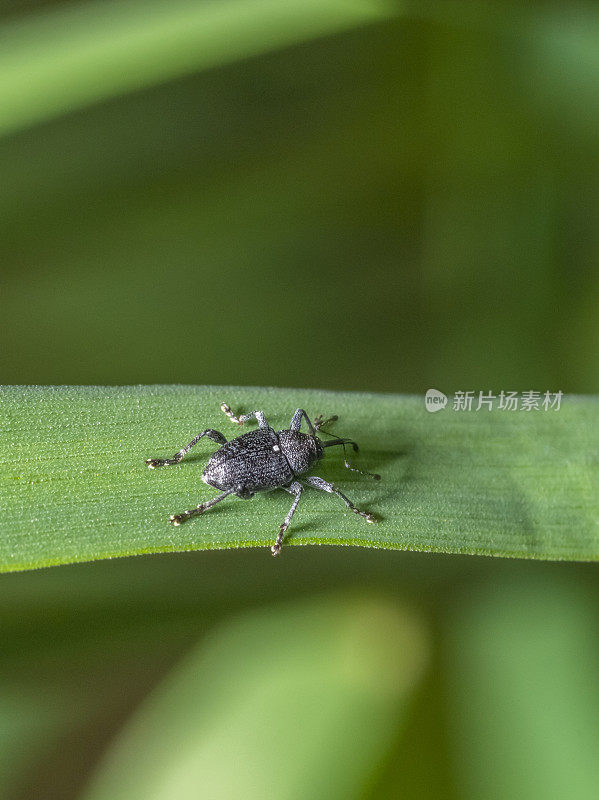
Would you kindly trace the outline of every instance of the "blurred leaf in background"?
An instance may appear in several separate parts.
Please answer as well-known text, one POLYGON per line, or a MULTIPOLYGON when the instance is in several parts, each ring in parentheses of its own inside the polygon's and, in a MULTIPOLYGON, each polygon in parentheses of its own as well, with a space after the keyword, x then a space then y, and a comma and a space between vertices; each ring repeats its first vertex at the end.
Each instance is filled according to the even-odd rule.
MULTIPOLYGON (((332 548, 303 549, 299 559, 293 552, 280 569, 260 551, 182 555, 104 562, 93 569, 86 565, 6 576, 0 584, 0 631, 4 644, 0 654, 1 690, 14 699, 11 713, 2 716, 6 746, 0 778, 0 795, 12 797, 38 797, 42 786, 44 798, 79 797, 99 757, 145 693, 176 667, 167 683, 183 701, 164 702, 152 714, 167 714, 157 729, 148 721, 134 726, 138 736, 150 737, 142 747, 161 748, 163 722, 173 728, 155 767, 164 766, 166 780, 183 748, 170 739, 197 734, 199 750, 188 753, 190 771, 199 769, 197 759, 214 738, 211 728, 222 715, 239 750, 252 716, 242 709, 258 692, 265 691, 264 706, 276 730, 285 729, 281 761, 297 778, 299 746, 318 772, 334 750, 341 766, 351 758, 357 785, 380 783, 398 740, 410 724, 417 693, 430 697, 431 669, 427 666, 431 648, 427 619, 431 608, 415 611, 405 586, 434 589, 442 596, 457 562, 438 562, 436 570, 413 555, 398 592, 397 566, 380 552, 343 549, 344 559, 332 548), (319 725, 326 729, 327 752, 323 754, 303 735, 304 727, 317 737, 319 725), (202 666, 215 641, 229 642, 225 659, 212 655, 209 667, 202 666), (189 649, 198 654, 186 656, 189 669, 175 665, 189 649), (185 689, 177 675, 188 675, 185 689)), ((245 743, 245 770, 253 770, 259 784, 271 773, 270 753, 257 751, 251 739, 245 743)), ((442 741, 432 754, 436 779, 443 781, 447 770, 442 741)), ((272 733, 257 710, 254 737, 260 730, 263 743, 272 733)), ((442 711, 437 708, 425 731, 437 731, 442 711)), ((296 796, 307 796, 302 781, 294 779, 296 796)), ((218 757, 239 760, 244 754, 227 751, 218 757)), ((290 792, 293 782, 280 775, 290 792)), ((421 775, 411 764, 407 773, 421 775)))
POLYGON ((46 71, 27 54, 61 65, 89 94, 56 101, 37 123, 0 140, 3 317, 0 379, 6 383, 99 383, 172 382, 307 386, 394 391, 478 387, 597 391, 598 318, 598 127, 588 123, 599 104, 592 92, 589 31, 599 30, 597 7, 577 4, 567 13, 552 5, 436 3, 418 6, 323 2, 273 15, 267 2, 172 4, 172 20, 165 4, 63 4, 8 17, 4 25, 7 95, 13 104, 3 112, 14 120, 19 97, 48 96, 46 71), (93 71, 93 57, 110 61, 111 51, 84 46, 89 40, 120 49, 119 71, 93 71), (203 37, 202 13, 210 17, 212 68, 195 71, 208 57, 193 37, 203 37), (270 23, 241 29, 233 47, 230 18, 241 27, 240 8, 270 23), (198 58, 179 66, 178 34, 184 51, 198 58), (133 28, 139 32, 129 55, 122 43, 133 28), (161 25, 170 32, 157 53, 161 25), (168 81, 169 68, 189 75, 168 81), (302 44, 283 46, 294 35, 302 44), (304 21, 293 35, 297 15, 304 21))
POLYGON ((98 800, 123 798, 161 800, 203 797, 286 798, 311 797, 343 798, 360 797, 384 758, 391 731, 397 727, 426 661, 425 636, 417 619, 396 603, 364 597, 332 597, 325 595, 291 605, 285 601, 230 621, 224 629, 219 630, 170 677, 168 683, 152 696, 114 747, 86 798, 98 800))
POLYGON ((567 581, 555 574, 549 581, 543 572, 529 577, 527 584, 510 577, 490 586, 480 586, 452 606, 447 627, 448 655, 446 663, 451 702, 451 721, 461 793, 464 798, 523 798, 542 797, 551 800, 567 797, 593 797, 599 784, 599 688, 596 680, 599 650, 596 585, 567 581))
MULTIPOLYGON (((403 392, 443 389, 599 391, 599 192, 598 10, 596 4, 311 2, 99 3, 4 0, 0 5, 0 176, 1 383, 160 383, 273 385, 403 392)), ((270 623, 253 608, 296 596, 299 616, 312 613, 314 593, 384 590, 391 619, 410 609, 430 633, 428 662, 409 709, 399 712, 363 798, 546 797, 566 786, 569 798, 585 800, 597 777, 592 763, 597 643, 585 634, 597 625, 597 571, 594 565, 518 564, 471 558, 291 547, 277 567, 261 553, 206 553, 125 561, 3 577, 0 583, 0 726, 2 794, 12 800, 79 798, 106 751, 153 687, 176 684, 180 657, 209 652, 203 636, 226 637, 233 614, 264 621, 258 635, 268 638, 270 623)), ((257 658, 250 640, 238 663, 257 658)))

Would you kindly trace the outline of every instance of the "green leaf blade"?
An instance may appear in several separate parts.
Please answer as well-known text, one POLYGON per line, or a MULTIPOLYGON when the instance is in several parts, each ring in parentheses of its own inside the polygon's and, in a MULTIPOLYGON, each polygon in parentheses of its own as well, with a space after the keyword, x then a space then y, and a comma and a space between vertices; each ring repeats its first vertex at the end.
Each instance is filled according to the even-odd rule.
POLYGON ((273 428, 285 428, 298 405, 314 417, 317 413, 340 415, 335 431, 358 441, 362 451, 352 459, 357 467, 382 473, 380 482, 344 469, 342 460, 331 450, 312 472, 336 483, 359 507, 377 514, 380 522, 371 526, 349 511, 338 498, 312 489, 304 492, 285 544, 328 544, 546 559, 591 560, 599 559, 599 404, 596 398, 565 397, 559 411, 453 411, 449 407, 433 415, 426 411, 422 397, 247 387, 140 386, 136 387, 4 387, 0 395, 0 570, 9 571, 143 553, 271 545, 292 498, 283 491, 260 494, 250 501, 229 498, 204 515, 174 529, 168 516, 191 508, 215 494, 200 478, 214 444, 203 439, 178 466, 148 471, 145 458, 172 455, 206 426, 221 430, 229 440, 253 426, 233 427, 218 408, 223 400, 239 411, 263 410, 273 428))

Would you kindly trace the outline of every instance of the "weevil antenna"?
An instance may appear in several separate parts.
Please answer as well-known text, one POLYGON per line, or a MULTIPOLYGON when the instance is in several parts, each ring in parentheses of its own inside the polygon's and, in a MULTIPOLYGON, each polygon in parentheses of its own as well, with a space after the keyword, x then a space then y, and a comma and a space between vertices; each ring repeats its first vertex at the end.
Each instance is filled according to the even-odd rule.
POLYGON ((357 472, 361 474, 371 476, 376 480, 380 480, 381 475, 356 468, 349 463, 347 459, 346 444, 351 444, 356 453, 359 449, 357 444, 352 440, 336 437, 334 441, 321 442, 323 448, 335 446, 339 445, 343 447, 344 455, 344 464, 347 469, 357 472))

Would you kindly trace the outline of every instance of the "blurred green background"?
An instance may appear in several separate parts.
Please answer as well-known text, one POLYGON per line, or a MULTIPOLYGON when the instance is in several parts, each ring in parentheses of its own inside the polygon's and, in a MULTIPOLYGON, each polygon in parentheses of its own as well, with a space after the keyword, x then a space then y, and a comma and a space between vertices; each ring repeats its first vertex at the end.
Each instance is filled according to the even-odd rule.
MULTIPOLYGON (((223 383, 422 393, 427 389, 599 392, 599 12, 595 4, 308 2, 90 2, 0 2, 1 383, 29 384, 223 383)), ((142 558, 4 576, 0 581, 0 795, 9 798, 431 798, 590 798, 599 783, 597 569, 594 565, 537 564, 349 549, 290 548, 277 563, 262 552, 208 553, 142 558)))

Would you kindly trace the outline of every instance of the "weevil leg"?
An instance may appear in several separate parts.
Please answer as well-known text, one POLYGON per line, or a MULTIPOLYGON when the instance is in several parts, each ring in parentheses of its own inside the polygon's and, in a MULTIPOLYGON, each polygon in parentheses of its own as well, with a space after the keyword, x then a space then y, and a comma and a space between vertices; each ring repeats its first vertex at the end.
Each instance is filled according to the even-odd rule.
POLYGON ((316 476, 305 477, 304 479, 307 484, 313 487, 336 495, 341 498, 350 509, 355 513, 363 517, 367 522, 372 523, 377 522, 376 518, 373 514, 359 510, 337 487, 321 478, 316 476))
POLYGON ((222 403, 221 405, 221 409, 232 422, 241 425, 255 417, 258 422, 260 429, 271 429, 265 417, 264 412, 260 411, 254 411, 250 413, 238 416, 233 413, 229 405, 222 403))
POLYGON ((294 432, 299 432, 301 427, 302 420, 305 419, 308 426, 309 431, 312 436, 314 436, 316 431, 313 425, 306 412, 302 409, 298 408, 293 415, 292 419, 290 423, 290 430, 294 432))
POLYGON ((202 514, 234 492, 234 489, 230 489, 215 497, 208 501, 199 504, 196 508, 182 512, 181 514, 177 514, 171 515, 170 520, 175 526, 179 526, 188 519, 193 516, 202 514))
POLYGON ((321 413, 314 418, 313 424, 314 430, 317 431, 325 427, 327 427, 338 420, 338 416, 334 415, 326 419, 323 419, 323 415, 321 413))
POLYGON ((224 445, 227 441, 223 434, 218 431, 211 429, 207 429, 199 434, 187 445, 175 454, 172 458, 162 459, 148 459, 144 462, 151 469, 167 465, 173 465, 179 463, 189 450, 203 437, 207 437, 216 443, 224 445))
POLYGON ((272 555, 277 556, 281 550, 284 537, 300 499, 303 489, 302 484, 297 481, 293 481, 289 487, 283 487, 288 492, 295 495, 292 505, 281 527, 275 543, 271 548, 272 555))

